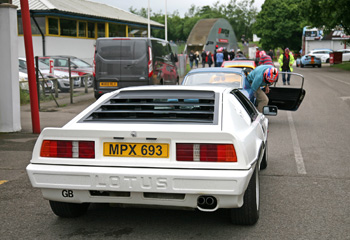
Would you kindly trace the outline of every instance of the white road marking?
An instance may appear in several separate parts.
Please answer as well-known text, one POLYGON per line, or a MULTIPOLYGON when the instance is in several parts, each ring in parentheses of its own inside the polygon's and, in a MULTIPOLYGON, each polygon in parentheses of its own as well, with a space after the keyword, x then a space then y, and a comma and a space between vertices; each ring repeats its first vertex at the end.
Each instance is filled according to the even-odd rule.
POLYGON ((297 167, 298 174, 306 174, 306 172, 302 155, 298 139, 292 116, 290 111, 287 112, 288 117, 288 121, 289 123, 290 129, 293 145, 295 159, 297 167))

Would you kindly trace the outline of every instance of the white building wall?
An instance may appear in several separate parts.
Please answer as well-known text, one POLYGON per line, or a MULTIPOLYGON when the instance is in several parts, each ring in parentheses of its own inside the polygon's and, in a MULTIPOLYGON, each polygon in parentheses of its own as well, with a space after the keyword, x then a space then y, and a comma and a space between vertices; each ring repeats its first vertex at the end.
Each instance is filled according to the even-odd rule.
POLYGON ((0 4, 0 55, 0 106, 0 132, 15 132, 21 130, 20 111, 19 75, 18 64, 17 31, 17 6, 6 4, 0 4))
MULTIPOLYGON (((62 37, 57 37, 45 36, 45 41, 46 49, 45 47, 46 56, 55 55, 65 55, 74 56, 82 59, 86 61, 92 65, 94 54, 94 45, 96 41, 95 39, 85 39, 62 37)), ((33 40, 34 56, 43 56, 42 40, 42 36, 33 36, 33 40)), ((25 56, 24 43, 23 36, 18 36, 18 51, 20 57, 25 56)))
POLYGON ((316 48, 326 48, 334 50, 344 49, 344 42, 339 40, 318 40, 306 40, 305 49, 305 53, 307 53, 312 50, 316 48))

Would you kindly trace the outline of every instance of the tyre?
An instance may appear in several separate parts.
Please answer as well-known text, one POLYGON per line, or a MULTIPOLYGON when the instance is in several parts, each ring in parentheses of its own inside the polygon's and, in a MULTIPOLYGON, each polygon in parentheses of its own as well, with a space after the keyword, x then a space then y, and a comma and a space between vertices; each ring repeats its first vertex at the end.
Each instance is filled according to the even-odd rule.
POLYGON ((268 156, 268 146, 266 141, 266 143, 264 153, 260 166, 260 170, 266 169, 267 168, 268 156))
POLYGON ((302 68, 305 66, 301 63, 300 66, 302 68))
POLYGON ((49 201, 52 210, 57 216, 65 218, 73 218, 81 216, 87 212, 89 205, 89 203, 75 204, 77 203, 69 203, 53 201, 49 201))
POLYGON ((321 68, 322 66, 323 65, 319 64, 318 67, 321 68))
POLYGON ((247 188, 244 195, 244 203, 242 207, 238 208, 234 208, 230 210, 230 214, 232 224, 245 225, 252 225, 256 223, 258 221, 259 217, 259 177, 258 168, 257 166, 250 180, 247 188))

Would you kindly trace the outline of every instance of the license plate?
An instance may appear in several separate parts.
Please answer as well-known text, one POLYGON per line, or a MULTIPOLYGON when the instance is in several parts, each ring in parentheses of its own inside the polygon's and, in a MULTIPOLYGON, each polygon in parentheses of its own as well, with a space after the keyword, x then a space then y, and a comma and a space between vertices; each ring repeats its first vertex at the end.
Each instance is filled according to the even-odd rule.
POLYGON ((105 142, 104 145, 104 151, 103 149, 104 156, 121 157, 139 157, 160 158, 168 158, 169 154, 169 144, 159 143, 119 143, 105 142))
POLYGON ((100 82, 100 86, 103 87, 117 87, 118 85, 118 83, 116 82, 100 82))

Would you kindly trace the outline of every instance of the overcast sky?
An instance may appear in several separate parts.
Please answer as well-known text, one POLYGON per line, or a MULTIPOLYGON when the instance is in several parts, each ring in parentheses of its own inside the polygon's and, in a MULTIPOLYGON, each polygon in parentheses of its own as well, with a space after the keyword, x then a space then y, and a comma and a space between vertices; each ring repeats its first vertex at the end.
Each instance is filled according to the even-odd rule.
MULTIPOLYGON (((199 7, 207 5, 212 6, 218 0, 167 0, 167 13, 170 14, 177 10, 179 11, 181 18, 186 13, 193 3, 196 7, 199 7)), ((128 11, 131 6, 138 10, 142 8, 148 8, 148 0, 89 0, 92 1, 103 3, 120 8, 121 9, 128 11)), ((165 11, 165 0, 150 0, 150 7, 153 12, 165 11)), ((265 0, 255 0, 255 5, 259 11, 261 6, 265 0)), ((220 0, 220 4, 228 4, 231 0, 220 0)))

